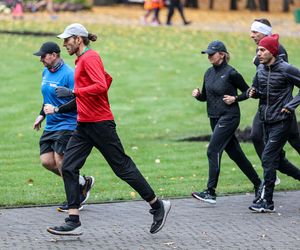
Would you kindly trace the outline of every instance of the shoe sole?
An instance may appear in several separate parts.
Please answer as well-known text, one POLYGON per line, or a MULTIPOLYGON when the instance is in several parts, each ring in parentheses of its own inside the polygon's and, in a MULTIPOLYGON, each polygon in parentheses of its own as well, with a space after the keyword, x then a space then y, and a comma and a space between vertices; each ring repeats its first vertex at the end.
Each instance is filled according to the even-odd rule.
POLYGON ((273 210, 269 209, 261 208, 257 208, 249 207, 250 210, 254 212, 261 213, 271 213, 275 212, 275 207, 273 210))
POLYGON ((161 201, 163 202, 164 210, 165 210, 164 217, 162 223, 158 229, 153 232, 150 233, 154 234, 160 231, 163 227, 166 221, 166 219, 170 211, 171 207, 171 202, 169 201, 161 201))
MULTIPOLYGON (((55 209, 59 212, 68 212, 68 209, 62 209, 58 207, 58 208, 55 209)), ((83 210, 83 206, 84 207, 82 204, 79 208, 79 211, 83 210)))
POLYGON ((83 234, 83 232, 81 230, 81 226, 80 226, 75 229, 69 232, 65 232, 57 231, 49 227, 47 228, 47 232, 48 232, 55 235, 64 236, 79 236, 83 234))
POLYGON ((194 193, 192 193, 192 197, 193 197, 198 200, 206 202, 210 204, 216 204, 216 200, 210 199, 205 199, 199 196, 194 193))
POLYGON ((90 176, 90 177, 92 181, 90 189, 86 194, 86 197, 82 202, 83 205, 88 199, 90 194, 90 190, 91 190, 94 184, 95 180, 96 179, 92 176, 90 176))

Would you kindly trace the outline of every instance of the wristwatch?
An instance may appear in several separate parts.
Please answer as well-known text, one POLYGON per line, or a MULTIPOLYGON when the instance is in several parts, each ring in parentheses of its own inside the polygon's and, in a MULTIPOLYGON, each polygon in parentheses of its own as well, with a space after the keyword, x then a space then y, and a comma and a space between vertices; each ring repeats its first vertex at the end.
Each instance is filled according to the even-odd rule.
POLYGON ((58 113, 59 109, 60 108, 56 107, 54 109, 54 113, 58 113))

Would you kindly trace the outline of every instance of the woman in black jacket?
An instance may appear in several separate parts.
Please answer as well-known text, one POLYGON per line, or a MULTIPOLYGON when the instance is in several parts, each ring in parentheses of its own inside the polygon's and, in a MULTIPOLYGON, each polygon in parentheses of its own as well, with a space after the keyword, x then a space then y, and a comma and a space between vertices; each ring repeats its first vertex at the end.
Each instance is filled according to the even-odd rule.
POLYGON ((209 164, 209 177, 207 185, 207 189, 202 192, 193 192, 192 196, 197 199, 210 203, 216 203, 216 195, 215 190, 217 186, 219 174, 220 174, 221 157, 224 150, 226 151, 230 158, 234 161, 253 184, 256 192, 258 190, 261 183, 260 179, 252 165, 243 152, 237 139, 234 133, 238 127, 240 122, 240 111, 238 102, 247 98, 246 92, 249 87, 248 86, 241 75, 232 67, 228 63, 229 59, 229 55, 225 46, 221 41, 213 41, 208 46, 207 50, 201 52, 209 55, 207 56, 212 66, 205 72, 203 86, 201 92, 198 88, 193 90, 192 96, 201 101, 207 101, 207 112, 210 119, 211 128, 213 132, 210 141, 207 153, 209 164), (238 89, 243 93, 239 95, 237 93, 238 89))

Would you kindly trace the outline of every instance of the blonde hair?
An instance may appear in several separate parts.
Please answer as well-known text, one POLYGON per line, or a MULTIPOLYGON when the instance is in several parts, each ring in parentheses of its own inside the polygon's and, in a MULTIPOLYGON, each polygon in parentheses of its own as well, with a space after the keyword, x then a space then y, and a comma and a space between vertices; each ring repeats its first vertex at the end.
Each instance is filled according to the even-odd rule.
POLYGON ((230 58, 230 54, 227 52, 218 52, 222 55, 224 55, 224 57, 223 57, 227 64, 228 62, 229 64, 230 58))

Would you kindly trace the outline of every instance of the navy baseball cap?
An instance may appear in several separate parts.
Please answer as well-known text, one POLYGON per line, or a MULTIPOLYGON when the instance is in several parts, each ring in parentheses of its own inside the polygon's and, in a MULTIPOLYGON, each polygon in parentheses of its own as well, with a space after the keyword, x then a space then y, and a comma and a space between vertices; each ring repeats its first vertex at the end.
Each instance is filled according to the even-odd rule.
POLYGON ((226 48, 223 42, 216 40, 214 41, 209 44, 207 49, 203 51, 200 52, 203 54, 213 54, 217 52, 224 52, 228 53, 226 48))
POLYGON ((41 47, 40 50, 34 53, 33 55, 40 56, 45 56, 46 54, 50 54, 54 52, 56 53, 60 53, 60 49, 58 45, 54 42, 48 42, 44 43, 41 47))

